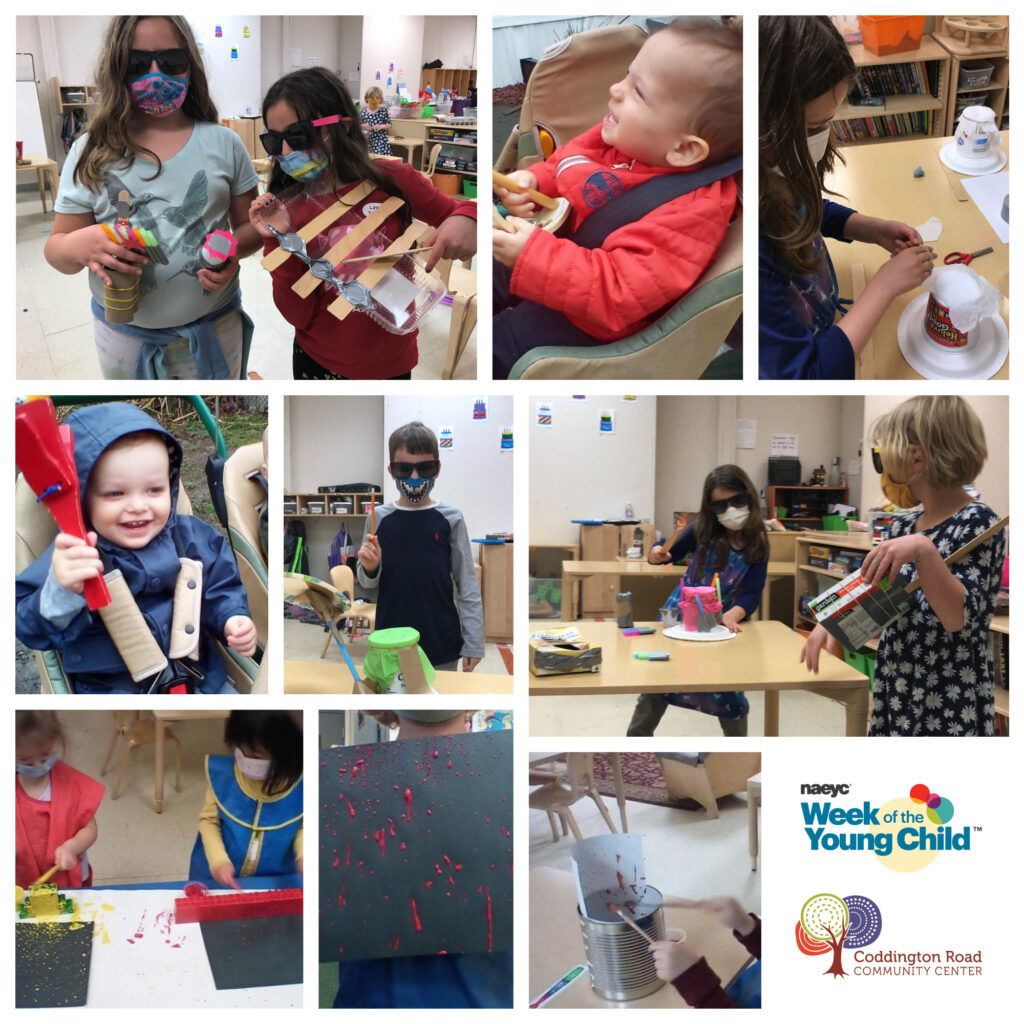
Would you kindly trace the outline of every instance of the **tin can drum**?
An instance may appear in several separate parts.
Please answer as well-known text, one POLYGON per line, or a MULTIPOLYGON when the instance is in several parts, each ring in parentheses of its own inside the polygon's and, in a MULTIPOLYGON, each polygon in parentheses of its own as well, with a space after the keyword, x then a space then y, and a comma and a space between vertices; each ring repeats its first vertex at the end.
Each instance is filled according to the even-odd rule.
POLYGON ((138 307, 140 282, 140 277, 108 269, 107 272, 112 284, 104 287, 104 309, 106 322, 123 324, 131 322, 138 307))

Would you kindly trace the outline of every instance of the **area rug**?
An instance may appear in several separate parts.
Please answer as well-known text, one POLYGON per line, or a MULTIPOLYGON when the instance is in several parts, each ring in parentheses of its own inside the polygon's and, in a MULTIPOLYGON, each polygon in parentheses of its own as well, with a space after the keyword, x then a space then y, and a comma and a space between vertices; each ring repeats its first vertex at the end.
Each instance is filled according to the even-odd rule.
MULTIPOLYGON (((627 800, 672 807, 678 805, 678 801, 669 796, 659 762, 653 753, 621 753, 623 783, 627 800)), ((594 780, 601 795, 615 796, 615 788, 612 770, 606 754, 594 753, 594 780)))

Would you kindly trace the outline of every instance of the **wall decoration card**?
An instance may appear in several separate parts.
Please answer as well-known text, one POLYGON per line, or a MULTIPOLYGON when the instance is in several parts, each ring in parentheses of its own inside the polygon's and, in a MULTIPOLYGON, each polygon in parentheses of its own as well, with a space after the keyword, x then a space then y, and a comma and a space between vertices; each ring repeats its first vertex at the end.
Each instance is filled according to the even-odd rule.
POLYGON ((512 829, 512 730, 447 736, 322 750, 320 761, 320 961, 447 953, 498 952, 512 949, 513 918, 512 829))

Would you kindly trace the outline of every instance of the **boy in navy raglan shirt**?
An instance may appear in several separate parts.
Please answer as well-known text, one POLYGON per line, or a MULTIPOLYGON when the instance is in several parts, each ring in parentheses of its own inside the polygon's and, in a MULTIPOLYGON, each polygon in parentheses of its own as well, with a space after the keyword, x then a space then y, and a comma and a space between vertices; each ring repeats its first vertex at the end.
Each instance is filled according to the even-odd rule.
POLYGON ((366 520, 363 543, 358 552, 357 578, 364 588, 378 590, 376 620, 377 629, 401 626, 413 627, 420 632, 420 646, 435 669, 455 671, 459 657, 463 658, 463 671, 472 671, 484 656, 482 600, 475 573, 467 528, 460 509, 429 498, 441 467, 437 436, 421 422, 415 421, 396 429, 389 438, 389 471, 401 494, 398 500, 376 509, 376 534, 371 532, 370 517, 366 520), (452 590, 453 579, 457 593, 457 607, 452 590))

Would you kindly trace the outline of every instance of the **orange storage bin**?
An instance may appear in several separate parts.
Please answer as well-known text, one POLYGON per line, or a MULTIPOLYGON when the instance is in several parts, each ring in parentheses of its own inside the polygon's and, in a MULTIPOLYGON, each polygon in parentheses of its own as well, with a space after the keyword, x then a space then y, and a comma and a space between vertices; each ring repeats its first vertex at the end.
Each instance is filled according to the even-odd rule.
POLYGON ((919 49, 924 28, 925 16, 858 16, 863 45, 876 56, 885 56, 919 49))

